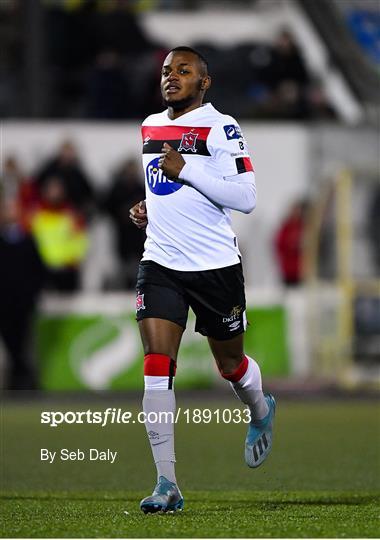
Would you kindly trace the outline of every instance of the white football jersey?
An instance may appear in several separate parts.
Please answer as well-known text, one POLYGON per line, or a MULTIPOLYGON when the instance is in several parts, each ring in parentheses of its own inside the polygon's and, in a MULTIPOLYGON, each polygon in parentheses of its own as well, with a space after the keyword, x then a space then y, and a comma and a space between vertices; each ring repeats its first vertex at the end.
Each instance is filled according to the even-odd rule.
POLYGON ((238 263, 240 254, 235 235, 231 227, 231 210, 216 204, 194 188, 168 179, 158 167, 162 147, 165 142, 179 152, 187 163, 196 165, 198 170, 221 180, 253 170, 246 144, 236 120, 232 117, 220 113, 209 103, 172 120, 168 116, 167 110, 147 117, 142 125, 143 153, 143 164, 145 176, 147 213, 148 217, 147 236, 142 260, 151 260, 161 265, 172 269, 184 271, 205 270, 220 268, 238 263))

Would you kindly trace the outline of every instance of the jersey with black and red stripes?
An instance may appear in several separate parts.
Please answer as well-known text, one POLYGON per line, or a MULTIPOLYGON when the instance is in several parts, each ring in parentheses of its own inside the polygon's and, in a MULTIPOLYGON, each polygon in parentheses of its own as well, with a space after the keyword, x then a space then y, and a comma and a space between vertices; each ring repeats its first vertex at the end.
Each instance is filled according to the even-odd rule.
POLYGON ((168 117, 167 110, 147 117, 142 125, 143 153, 143 164, 145 176, 147 212, 148 216, 147 237, 142 260, 152 260, 163 266, 177 270, 206 270, 220 268, 238 263, 240 254, 235 235, 231 227, 231 210, 215 203, 193 187, 168 179, 157 166, 165 141, 182 155, 186 163, 196 164, 198 170, 206 177, 210 175, 221 180, 234 177, 253 170, 246 143, 238 124, 233 117, 221 113, 208 103, 173 120, 168 117))

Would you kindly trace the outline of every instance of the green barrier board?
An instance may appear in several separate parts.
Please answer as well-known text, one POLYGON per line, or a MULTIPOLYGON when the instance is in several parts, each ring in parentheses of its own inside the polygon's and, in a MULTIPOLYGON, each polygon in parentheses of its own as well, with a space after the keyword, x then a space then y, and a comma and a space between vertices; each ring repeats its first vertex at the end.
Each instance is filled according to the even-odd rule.
MULTIPOLYGON (((134 312, 116 316, 68 314, 58 316, 40 315, 37 324, 37 351, 40 362, 41 385, 46 390, 113 389, 143 389, 143 353, 134 312)), ((290 370, 287 342, 286 313, 282 306, 256 308, 247 310, 247 317, 249 324, 245 337, 245 352, 259 362, 264 376, 287 376, 290 370)), ((176 387, 189 388, 200 388, 211 387, 220 376, 217 371, 208 346, 207 339, 194 332, 194 315, 189 316, 188 328, 183 337, 177 365, 176 387)))

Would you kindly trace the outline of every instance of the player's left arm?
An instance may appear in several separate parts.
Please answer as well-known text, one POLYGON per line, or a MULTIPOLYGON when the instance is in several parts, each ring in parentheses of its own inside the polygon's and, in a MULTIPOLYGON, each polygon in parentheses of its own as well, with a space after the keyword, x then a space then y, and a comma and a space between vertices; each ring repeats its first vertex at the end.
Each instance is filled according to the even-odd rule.
POLYGON ((160 166, 166 174, 174 178, 178 178, 199 191, 212 201, 220 206, 240 211, 244 213, 249 213, 256 207, 256 192, 255 177, 245 141, 236 122, 226 125, 218 124, 210 131, 208 146, 220 172, 219 176, 207 174, 193 163, 185 162, 182 156, 165 144, 163 149, 164 153, 160 162, 160 166))

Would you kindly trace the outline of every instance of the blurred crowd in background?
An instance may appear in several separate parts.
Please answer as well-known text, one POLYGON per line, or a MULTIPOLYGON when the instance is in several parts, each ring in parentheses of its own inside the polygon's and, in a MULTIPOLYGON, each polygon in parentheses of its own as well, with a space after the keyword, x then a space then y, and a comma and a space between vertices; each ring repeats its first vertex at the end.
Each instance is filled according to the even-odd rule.
POLYGON ((75 145, 67 140, 62 143, 56 155, 38 168, 32 176, 26 174, 16 156, 5 156, 0 185, 0 333, 10 358, 10 374, 8 383, 10 388, 33 388, 36 383, 32 367, 29 335, 32 330, 34 316, 39 296, 42 290, 68 294, 81 291, 81 266, 87 254, 89 243, 89 228, 94 217, 102 213, 108 215, 113 224, 120 267, 119 284, 125 290, 134 288, 138 263, 142 253, 146 233, 136 228, 129 219, 129 208, 144 197, 145 193, 138 164, 134 159, 128 159, 118 167, 104 192, 99 193, 94 190, 92 182, 81 165, 75 145))
MULTIPOLYGON (((5 156, 0 186, 0 333, 11 360, 8 384, 10 388, 34 388, 37 384, 31 362, 30 334, 40 294, 43 290, 65 295, 80 292, 82 288, 81 271, 89 249, 91 224, 99 216, 107 216, 113 227, 115 253, 113 255, 118 261, 118 276, 115 282, 103 281, 103 290, 132 291, 135 286, 137 270, 145 239, 145 232, 134 226, 129 218, 129 209, 146 196, 138 159, 129 158, 119 164, 103 190, 95 189, 93 181, 85 171, 73 140, 63 140, 54 156, 39 165, 32 175, 25 171, 15 155, 5 156)), ((305 255, 308 227, 314 204, 313 199, 300 199, 293 202, 280 221, 272 239, 273 254, 278 266, 278 275, 284 287, 298 287, 305 282, 305 255)), ((380 240, 379 236, 380 192, 380 187, 374 192, 368 212, 368 225, 366 233, 372 245, 375 266, 380 274, 380 240)), ((320 248, 321 269, 327 268, 336 257, 328 251, 331 244, 331 228, 327 225, 320 248)))
MULTIPOLYGON (((8 275, 17 275, 18 258, 5 257, 10 245, 21 250, 25 239, 35 245, 33 257, 39 256, 41 264, 35 266, 35 282, 47 290, 68 293, 81 290, 81 266, 87 255, 90 239, 89 230, 94 219, 100 216, 107 217, 112 225, 116 258, 119 262, 119 279, 114 283, 104 280, 101 287, 105 290, 134 290, 137 269, 143 250, 146 233, 134 226, 129 217, 129 209, 146 196, 140 160, 130 157, 117 165, 102 189, 98 188, 83 166, 76 144, 70 140, 63 140, 56 154, 41 164, 33 171, 26 171, 15 155, 4 156, 2 173, 0 179, 0 258, 11 265, 8 275)), ((305 229, 313 209, 313 200, 296 199, 285 212, 273 237, 273 249, 282 283, 287 286, 296 286, 302 283, 304 278, 303 259, 303 247, 305 243, 305 229)), ((380 189, 374 189, 367 215, 368 226, 364 232, 372 246, 374 263, 380 272, 379 231, 378 221, 380 213, 380 189)), ((323 261, 335 258, 327 253, 331 232, 328 228, 326 242, 321 239, 322 261, 321 267, 323 272, 323 261)))
MULTIPOLYGON (((147 34, 139 23, 137 12, 144 4, 127 0, 78 0, 74 1, 46 1, 42 3, 38 34, 41 52, 35 51, 30 68, 38 85, 37 108, 40 116, 52 118, 129 119, 141 118, 162 108, 159 84, 162 62, 169 49, 147 34)), ((208 98, 223 110, 227 105, 230 113, 241 118, 266 118, 308 120, 336 118, 336 112, 326 96, 323 84, 310 73, 295 38, 289 30, 283 29, 272 43, 263 43, 255 41, 238 43, 229 47, 203 42, 192 43, 209 61, 211 74, 215 81, 208 98)), ((31 114, 22 82, 25 78, 25 47, 28 34, 22 21, 22 2, 8 0, 0 5, 0 24, 3 48, 0 73, 0 109, 4 116, 23 116, 31 114)), ((171 2, 178 10, 182 2, 171 2)), ((170 7, 167 1, 160 7, 170 7)))
MULTIPOLYGON (((194 10, 213 5, 213 1, 187 0, 1 0, 0 5, 0 115, 8 119, 80 119, 113 121, 140 120, 149 114, 162 110, 159 82, 162 63, 169 50, 168 45, 157 41, 140 23, 139 14, 145 11, 158 10, 194 10)), ((28 349, 28 337, 40 292, 44 290, 67 294, 82 291, 81 269, 91 246, 91 226, 98 216, 107 216, 112 226, 119 274, 117 280, 100 284, 103 290, 133 290, 146 233, 136 228, 129 220, 129 208, 145 197, 139 157, 128 156, 122 163, 115 163, 114 173, 105 181, 102 191, 84 168, 74 141, 64 140, 55 154, 32 170, 27 170, 16 154, 3 156, 0 183, 0 334, 11 359, 11 370, 8 385, 12 388, 30 388, 35 386, 28 349)), ((342 118, 327 95, 324 82, 311 72, 296 37, 288 27, 281 27, 271 42, 256 40, 220 44, 215 42, 195 41, 187 44, 195 47, 208 59, 214 83, 206 98, 218 108, 240 119, 313 122, 318 121, 341 122, 342 118)), ((314 201, 301 198, 290 204, 270 241, 280 280, 285 287, 296 287, 304 282, 303 250, 305 245, 305 232, 314 201)), ((351 8, 343 16, 345 31, 349 31, 362 51, 364 65, 367 61, 378 70, 380 63, 380 12, 366 7, 375 5, 372 0, 349 0, 343 5, 351 8)), ((365 112, 376 98, 371 79, 363 76, 350 50, 339 67, 365 112)), ((376 268, 380 273, 380 187, 371 199, 365 233, 370 241, 376 268)), ((261 0, 234 0, 233 5, 244 8, 266 3, 261 0)), ((338 62, 339 50, 334 52, 334 45, 341 40, 333 37, 330 43, 331 58, 338 62)), ((321 246, 322 264, 332 261, 326 246, 321 246)), ((318 2, 299 1, 309 8, 309 15, 318 2)), ((328 3, 317 0, 324 5, 327 18, 328 3)), ((333 0, 339 10, 344 3, 333 0)))
POLYGON ((113 223, 118 256, 125 265, 125 278, 121 283, 121 288, 129 289, 134 287, 135 272, 143 247, 145 232, 136 228, 129 219, 129 209, 137 202, 146 197, 139 162, 133 159, 128 159, 117 167, 114 174, 103 191, 96 191, 92 180, 81 165, 77 150, 73 142, 67 140, 62 142, 57 154, 43 164, 31 175, 27 175, 15 156, 5 157, 1 184, 0 197, 2 202, 1 231, 9 237, 10 242, 17 243, 25 234, 32 237, 44 266, 44 287, 49 290, 64 292, 73 292, 81 289, 80 267, 87 254, 89 242, 89 227, 94 217, 103 214, 108 216, 113 223))
MULTIPOLYGON (((16 156, 5 156, 0 186, 0 333, 10 358, 10 374, 8 384, 10 388, 32 388, 37 385, 31 360, 30 337, 39 296, 43 290, 55 293, 71 294, 81 291, 81 269, 89 247, 91 221, 101 214, 108 216, 113 225, 119 269, 117 288, 125 291, 134 289, 138 264, 143 250, 146 233, 134 226, 129 218, 129 208, 145 197, 139 162, 129 158, 119 165, 103 191, 96 191, 92 180, 83 168, 76 146, 71 140, 64 140, 58 150, 57 154, 39 166, 31 175, 26 173, 16 156)), ((283 283, 287 286, 297 286, 303 282, 302 251, 307 202, 297 202, 286 217, 274 239, 274 246, 283 283)), ((103 289, 113 288, 112 284, 104 282, 103 289)))
MULTIPOLYGON (((109 218, 113 226, 116 248, 122 274, 118 287, 124 290, 134 289, 137 266, 143 250, 145 232, 136 228, 129 218, 129 208, 146 197, 139 160, 129 158, 119 165, 103 190, 97 190, 81 164, 77 149, 72 141, 65 140, 55 155, 31 174, 26 174, 16 156, 5 156, 0 188, 1 213, 0 217, 1 253, 11 245, 22 252, 24 240, 35 245, 32 258, 39 257, 41 264, 34 266, 32 273, 36 275, 35 283, 47 289, 65 293, 78 291, 81 287, 80 269, 89 248, 89 228, 93 219, 101 214, 109 218)), ((297 203, 286 219, 286 226, 280 230, 274 242, 285 284, 295 285, 301 282, 301 252, 303 223, 308 203, 297 203)), ((13 268, 18 265, 19 259, 13 260, 8 251, 9 275, 15 275, 13 268)), ((109 289, 112 284, 104 283, 102 288, 109 289)))
MULTIPOLYGON (((231 7, 231 2, 198 0, 44 0, 37 2, 17 0, 1 0, 0 5, 0 113, 6 117, 23 117, 117 119, 141 118, 161 107, 161 99, 158 86, 162 62, 169 47, 150 34, 141 23, 141 15, 152 11, 180 12, 186 18, 186 10, 231 7)), ((211 73, 215 81, 209 97, 222 110, 227 103, 231 114, 244 118, 315 120, 333 119, 338 116, 327 94, 324 82, 305 63, 304 52, 289 28, 283 28, 271 40, 262 42, 254 38, 222 45, 211 41, 197 40, 187 44, 199 49, 209 61, 211 73)), ((333 0, 330 6, 342 11, 341 18, 346 30, 354 39, 368 62, 378 69, 380 64, 380 13, 373 9, 374 0, 333 0)), ((266 4, 261 0, 233 1, 233 7, 246 9, 266 4)), ((347 50, 345 70, 350 71, 349 58, 356 59, 347 50)), ((340 61, 333 53, 331 62, 340 61)), ((359 69, 355 75, 360 78, 359 69)))

